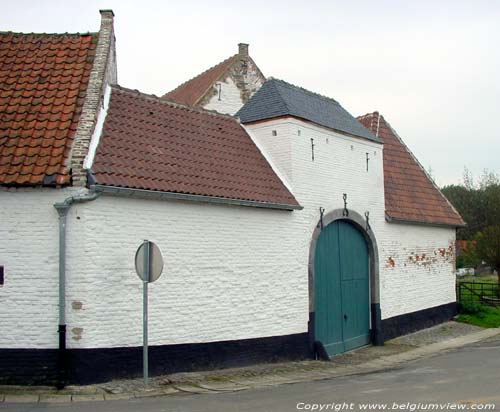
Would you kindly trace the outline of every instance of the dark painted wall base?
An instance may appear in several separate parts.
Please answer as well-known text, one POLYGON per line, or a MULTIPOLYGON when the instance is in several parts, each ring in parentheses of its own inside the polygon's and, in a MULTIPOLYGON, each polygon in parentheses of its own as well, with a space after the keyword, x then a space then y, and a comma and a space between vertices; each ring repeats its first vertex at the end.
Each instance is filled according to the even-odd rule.
MULTIPOLYGON (((149 347, 149 370, 151 376, 178 372, 250 365, 257 363, 312 358, 312 352, 307 333, 290 335, 242 340, 207 343, 155 346, 149 347)), ((137 377, 142 376, 142 347, 123 348, 87 349, 68 349, 68 384, 85 384, 103 382, 113 379, 137 377)), ((0 349, 0 384, 55 384, 57 377, 57 350, 15 349, 0 349)))
POLYGON ((457 313, 457 306, 456 301, 448 304, 443 305, 386 319, 382 320, 382 329, 384 340, 388 340, 399 336, 413 332, 439 324, 452 319, 457 313))
MULTIPOLYGON (((314 357, 314 313, 310 313, 309 333, 253 339, 207 343, 152 346, 149 351, 150 364, 149 368, 151 376, 185 371, 206 370, 217 368, 241 366, 264 362, 305 359, 314 357)), ((68 349, 68 384, 86 384, 102 382, 113 379, 137 377, 142 376, 142 347, 122 348, 88 349, 68 349)), ((57 366, 57 349, 42 350, 32 349, 0 349, 0 384, 56 384, 58 375, 57 366)), ((382 320, 381 329, 384 341, 450 320, 457 312, 456 302, 447 304, 382 320)))
POLYGON ((29 385, 44 384, 55 384, 57 377, 57 349, 0 349, 0 384, 25 384, 29 385))

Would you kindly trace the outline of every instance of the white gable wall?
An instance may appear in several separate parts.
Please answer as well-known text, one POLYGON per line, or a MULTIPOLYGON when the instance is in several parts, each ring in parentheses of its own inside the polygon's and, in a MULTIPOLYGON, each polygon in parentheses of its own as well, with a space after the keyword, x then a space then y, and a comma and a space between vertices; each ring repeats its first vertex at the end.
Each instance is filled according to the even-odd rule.
POLYGON ((202 106, 207 110, 213 110, 225 114, 235 114, 244 104, 242 99, 241 92, 231 77, 227 76, 226 78, 220 81, 216 82, 211 92, 212 96, 208 102, 202 106))
POLYGON ((265 80, 257 67, 251 59, 244 59, 233 63, 228 72, 224 77, 215 83, 207 95, 198 105, 203 108, 209 110, 214 110, 220 113, 234 115, 262 85, 265 80))

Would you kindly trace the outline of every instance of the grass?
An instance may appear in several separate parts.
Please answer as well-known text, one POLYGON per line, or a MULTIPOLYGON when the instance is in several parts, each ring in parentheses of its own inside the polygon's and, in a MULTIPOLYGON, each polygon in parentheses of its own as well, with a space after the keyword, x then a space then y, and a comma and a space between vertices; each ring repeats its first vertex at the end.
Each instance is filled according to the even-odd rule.
POLYGON ((498 278, 496 275, 490 274, 484 274, 486 275, 476 276, 468 276, 457 278, 458 283, 465 282, 473 282, 492 283, 497 284, 498 282, 498 278))
POLYGON ((459 306, 459 315, 457 319, 460 322, 471 324, 482 327, 489 328, 493 328, 500 327, 500 309, 487 306, 475 303, 461 303, 459 306))
POLYGON ((480 296, 484 297, 495 298, 499 298, 498 287, 498 280, 496 276, 491 276, 487 277, 478 277, 457 279, 457 284, 459 287, 459 298, 462 303, 467 303, 481 300, 480 296), (473 292, 469 290, 470 287, 473 291, 473 292), (463 283, 463 287, 459 286, 463 283))

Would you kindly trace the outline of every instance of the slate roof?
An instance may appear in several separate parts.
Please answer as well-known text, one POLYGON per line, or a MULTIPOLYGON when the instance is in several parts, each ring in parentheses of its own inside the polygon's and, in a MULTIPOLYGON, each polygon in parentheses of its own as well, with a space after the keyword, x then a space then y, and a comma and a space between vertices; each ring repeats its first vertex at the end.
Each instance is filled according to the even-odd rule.
POLYGON ((162 96, 163 99, 166 99, 190 106, 195 106, 198 102, 221 76, 231 67, 238 55, 236 54, 209 69, 197 76, 187 81, 171 91, 162 96))
POLYGON ((71 183, 70 173, 67 164, 82 108, 97 45, 97 34, 25 34, 9 32, 0 32, 0 184, 17 186, 58 185, 66 185, 71 183))
POLYGON ((243 128, 235 118, 200 109, 188 107, 120 87, 113 87, 107 117, 91 170, 96 184, 101 185, 206 196, 286 205, 300 207, 243 128))
POLYGON ((365 127, 381 138, 384 144, 383 154, 384 174, 385 200, 386 215, 389 221, 398 221, 453 226, 457 227, 464 225, 464 221, 430 178, 402 140, 379 112, 374 112, 357 118, 365 127))
POLYGON ((312 92, 278 79, 269 78, 244 106, 234 115, 239 117, 242 123, 247 123, 284 116, 292 116, 307 120, 322 126, 355 136, 379 142, 380 140, 364 127, 335 100, 312 92))

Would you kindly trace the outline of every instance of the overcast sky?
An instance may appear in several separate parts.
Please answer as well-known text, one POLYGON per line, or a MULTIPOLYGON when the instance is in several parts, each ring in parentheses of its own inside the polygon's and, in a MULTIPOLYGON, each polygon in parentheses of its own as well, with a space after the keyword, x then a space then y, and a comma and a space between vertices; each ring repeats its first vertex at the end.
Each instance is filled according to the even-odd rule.
POLYGON ((354 116, 378 110, 401 136, 426 169, 430 168, 438 184, 459 183, 465 165, 476 177, 486 168, 499 173, 500 143, 500 0, 370 1, 275 1, 271 0, 227 1, 216 0, 138 1, 98 0, 33 1, 17 0, 2 3, 0 17, 0 29, 22 32, 77 32, 98 31, 100 22, 99 9, 114 9, 119 84, 159 96, 235 53, 239 42, 250 43, 250 54, 265 75, 276 77, 336 99, 354 116))

